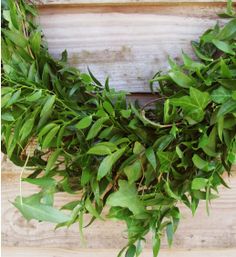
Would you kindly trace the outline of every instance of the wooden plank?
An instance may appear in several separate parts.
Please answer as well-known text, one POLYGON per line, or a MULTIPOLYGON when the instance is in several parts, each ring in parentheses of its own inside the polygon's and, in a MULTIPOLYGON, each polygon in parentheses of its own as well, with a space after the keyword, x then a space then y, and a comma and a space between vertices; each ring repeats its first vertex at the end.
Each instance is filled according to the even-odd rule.
MULTIPOLYGON (((231 189, 223 188, 220 189, 220 198, 213 201, 210 210, 210 216, 207 216, 204 201, 201 204, 194 218, 185 206, 180 206, 182 214, 182 220, 175 236, 174 243, 174 248, 226 248, 235 247, 236 243, 236 172, 229 182, 231 189)), ((78 229, 78 225, 74 225, 68 229, 59 229, 54 232, 54 225, 35 221, 26 222, 10 202, 19 194, 19 174, 4 171, 2 175, 2 245, 8 247, 49 247, 53 246, 56 247, 69 248, 76 247, 85 248, 80 241, 78 229)), ((115 247, 119 248, 125 245, 126 241, 124 234, 125 225, 121 222, 105 221, 107 222, 95 221, 93 225, 85 229, 84 232, 88 248, 98 249, 111 249, 115 247)), ((75 195, 59 194, 56 198, 56 206, 60 206, 65 203, 79 198, 79 195, 75 195)), ((30 185, 23 183, 22 191, 24 195, 28 195, 37 191, 35 186, 30 185)), ((147 235, 147 247, 151 248, 151 235, 147 235)), ((162 248, 167 248, 166 238, 164 239, 162 248)), ((90 216, 85 218, 87 223, 90 216)))
POLYGON ((97 78, 104 82, 106 77, 110 76, 111 86, 116 88, 133 92, 149 92, 149 87, 148 82, 158 70, 167 70, 169 66, 167 61, 168 55, 178 61, 181 54, 181 48, 188 54, 192 56, 192 50, 190 44, 190 40, 196 40, 202 32, 216 23, 217 13, 222 12, 222 5, 216 4, 193 4, 170 5, 124 6, 94 6, 86 7, 76 6, 52 7, 40 8, 40 18, 39 20, 48 43, 50 53, 58 59, 64 48, 68 50, 70 64, 79 68, 86 72, 88 65, 97 78))
POLYGON ((39 3, 40 4, 135 4, 160 3, 187 3, 185 2, 194 3, 199 2, 203 3, 216 2, 224 2, 225 4, 225 0, 36 0, 35 2, 39 3))
MULTIPOLYGON (((39 257, 43 256, 48 257, 116 257, 119 250, 109 250, 105 249, 101 250, 100 249, 92 250, 70 249, 46 248, 41 247, 39 248, 27 248, 13 247, 11 248, 7 247, 3 247, 2 252, 4 257, 39 257)), ((236 247, 231 249, 214 249, 208 250, 210 249, 188 250, 190 249, 180 250, 175 249, 167 250, 161 250, 158 256, 161 257, 227 257, 235 257, 236 253, 236 247)), ((153 255, 151 251, 144 250, 142 257, 152 257, 153 255)))

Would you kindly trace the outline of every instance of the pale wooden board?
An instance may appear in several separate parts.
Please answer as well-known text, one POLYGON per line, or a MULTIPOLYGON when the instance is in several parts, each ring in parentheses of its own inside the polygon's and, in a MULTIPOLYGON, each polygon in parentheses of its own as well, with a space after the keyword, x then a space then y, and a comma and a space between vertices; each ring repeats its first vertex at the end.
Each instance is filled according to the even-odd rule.
MULTIPOLYGON (((229 182, 231 189, 221 188, 220 193, 220 198, 212 202, 210 216, 208 217, 205 210, 205 204, 202 202, 194 218, 186 207, 181 206, 182 216, 182 220, 175 236, 174 244, 174 248, 231 248, 236 246, 236 175, 234 171, 234 175, 229 182)), ((54 231, 54 225, 46 223, 39 223, 35 221, 26 222, 15 208, 10 203, 19 193, 19 173, 12 172, 12 173, 4 171, 2 174, 2 245, 8 247, 52 247, 73 248, 71 247, 84 248, 86 246, 81 244, 78 231, 78 225, 74 225, 68 229, 61 229, 54 231)), ((85 236, 87 243, 86 247, 92 249, 106 249, 119 248, 125 245, 126 241, 124 235, 125 224, 118 222, 105 221, 107 222, 96 221, 93 225, 84 230, 85 236)), ((56 200, 56 206, 60 206, 64 203, 78 198, 78 196, 59 194, 56 200)), ((36 192, 37 187, 28 185, 27 183, 23 183, 23 195, 28 195, 36 192)), ((148 235, 147 246, 150 250, 151 244, 150 235, 148 235)), ((162 248, 167 248, 167 244, 164 238, 162 248)), ((85 219, 88 221, 89 217, 85 219)))
POLYGON ((104 82, 106 76, 110 76, 111 86, 117 89, 121 89, 133 92, 149 92, 149 87, 148 82, 158 70, 165 70, 169 68, 167 60, 168 55, 179 61, 182 49, 188 54, 192 55, 192 50, 190 44, 190 40, 196 40, 202 32, 216 23, 217 18, 216 14, 223 11, 222 4, 202 4, 194 3, 192 4, 169 5, 125 6, 105 6, 101 7, 97 6, 86 7, 76 6, 69 6, 59 7, 55 6, 40 8, 40 23, 49 46, 50 53, 57 58, 64 49, 68 50, 70 64, 79 68, 83 71, 86 71, 88 65, 97 78, 104 82))
MULTIPOLYGON (((41 256, 48 257, 117 257, 118 250, 108 250, 106 249, 102 250, 98 249, 94 250, 69 249, 53 248, 26 248, 28 247, 23 248, 13 247, 11 248, 5 247, 2 248, 3 257, 43 257, 41 256)), ((158 257, 235 257, 236 253, 236 248, 231 249, 213 249, 209 250, 207 249, 191 250, 187 249, 183 250, 178 250, 174 249, 168 250, 161 250, 158 257)), ((146 251, 146 250, 142 253, 141 257, 151 257, 153 256, 151 251, 146 251)))
POLYGON ((226 2, 226 0, 35 0, 35 2, 43 4, 105 4, 139 4, 146 3, 144 4, 151 3, 180 3, 187 2, 191 3, 202 2, 210 3, 208 2, 226 2))
MULTIPOLYGON (((56 58, 65 47, 69 50, 71 64, 80 67, 85 70, 86 64, 90 66, 95 73, 102 81, 109 73, 112 77, 113 86, 130 91, 147 91, 147 80, 160 68, 167 69, 166 57, 168 52, 173 58, 178 58, 180 54, 180 48, 186 48, 186 52, 192 54, 188 42, 195 38, 210 25, 214 24, 215 14, 222 11, 222 5, 216 4, 202 4, 158 5, 157 0, 154 6, 149 0, 147 6, 105 6, 101 7, 93 6, 86 7, 78 6, 50 7, 46 6, 40 9, 41 16, 40 20, 49 43, 50 50, 56 58)), ((63 229, 55 232, 52 225, 45 223, 25 222, 9 202, 19 193, 19 168, 6 165, 2 181, 3 203, 2 228, 3 234, 2 239, 5 246, 3 254, 7 257, 32 256, 62 257, 67 256, 93 256, 92 251, 98 256, 116 256, 116 251, 81 250, 84 246, 80 244, 77 225, 68 230, 63 229), (80 247, 79 254, 76 250, 50 249, 42 248, 42 244, 45 247, 62 247, 67 248, 80 247), (40 248, 15 248, 11 246, 34 247, 40 248), (10 169, 16 171, 10 174, 10 169)), ((236 211, 235 207, 236 179, 231 180, 232 190, 222 189, 221 197, 212 204, 211 216, 207 217, 203 203, 194 219, 185 207, 180 207, 183 211, 183 219, 175 238, 174 248, 191 248, 234 247, 236 243, 236 211)), ((93 226, 85 230, 88 248, 112 248, 122 246, 127 242, 121 235, 124 228, 123 223, 104 222, 96 222, 93 226)), ((219 249, 210 251, 201 249, 192 251, 163 251, 160 256, 181 256, 185 257, 202 256, 217 256, 228 257, 235 256, 235 249, 219 249)), ((75 199, 75 196, 60 195, 57 199, 57 204, 61 205, 69 199, 75 199)), ((35 192, 35 188, 24 184, 23 191, 25 195, 35 192)), ((110 1, 102 0, 99 4, 122 3, 130 3, 136 1, 110 1)), ((73 4, 92 4, 96 1, 66 1, 73 4)), ((48 1, 49 4, 61 4, 65 1, 48 1)), ((150 248, 150 236, 147 244, 150 248)), ((143 256, 152 256, 150 252, 143 256)), ((166 247, 165 241, 162 247, 166 247)))

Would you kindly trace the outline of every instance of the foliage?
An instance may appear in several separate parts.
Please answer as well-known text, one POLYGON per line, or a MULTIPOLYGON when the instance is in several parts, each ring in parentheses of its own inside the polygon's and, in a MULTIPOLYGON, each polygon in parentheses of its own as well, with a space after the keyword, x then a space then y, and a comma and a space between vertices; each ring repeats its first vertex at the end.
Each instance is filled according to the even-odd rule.
POLYGON ((140 107, 138 103, 128 103, 125 92, 118 92, 110 88, 108 78, 103 86, 90 72, 84 73, 68 65, 66 51, 63 52, 60 60, 55 60, 49 53, 38 26, 35 22, 37 13, 34 7, 21 0, 17 1, 9 0, 4 5, 2 25, 2 66, 3 72, 2 85, 2 149, 15 165, 28 167, 32 172, 24 181, 41 187, 38 193, 28 197, 19 196, 14 203, 26 219, 34 219, 58 223, 57 227, 66 226, 79 222, 81 230, 83 226, 83 215, 89 213, 92 217, 91 224, 94 219, 110 219, 123 220, 127 225, 128 244, 120 253, 126 252, 126 256, 136 256, 140 254, 145 236, 150 230, 153 234, 153 255, 157 257, 162 233, 165 229, 170 245, 181 215, 176 204, 182 202, 195 213, 200 200, 204 200, 208 203, 217 196, 217 187, 222 184, 227 186, 221 176, 225 170, 230 174, 231 165, 235 162, 236 141, 236 19, 230 1, 227 13, 221 16, 232 18, 222 29, 218 24, 204 33, 199 40, 191 43, 198 60, 182 53, 183 64, 179 65, 174 60, 169 59, 171 69, 166 73, 158 72, 149 83, 156 98, 154 108, 140 107), (53 207, 54 195, 59 192, 77 195, 79 200, 67 203, 60 211, 53 207), (109 206, 109 214, 105 217, 103 210, 105 206, 109 206), (33 151, 29 150, 34 140, 33 151))

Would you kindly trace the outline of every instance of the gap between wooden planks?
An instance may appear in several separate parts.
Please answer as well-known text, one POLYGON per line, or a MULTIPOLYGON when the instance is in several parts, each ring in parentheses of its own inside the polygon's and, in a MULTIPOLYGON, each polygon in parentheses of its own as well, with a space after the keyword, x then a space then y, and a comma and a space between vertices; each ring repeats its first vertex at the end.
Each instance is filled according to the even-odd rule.
MULTIPOLYGON (((119 250, 96 249, 92 250, 74 249, 69 249, 71 250, 66 249, 56 248, 39 248, 23 247, 25 248, 19 247, 3 247, 2 252, 4 257, 43 257, 41 256, 48 257, 117 257, 119 250)), ((196 249, 192 250, 188 249, 182 250, 173 249, 167 250, 160 250, 158 257, 236 257, 236 248, 228 249, 196 249)), ((153 256, 151 251, 144 250, 140 257, 151 257, 153 256)))

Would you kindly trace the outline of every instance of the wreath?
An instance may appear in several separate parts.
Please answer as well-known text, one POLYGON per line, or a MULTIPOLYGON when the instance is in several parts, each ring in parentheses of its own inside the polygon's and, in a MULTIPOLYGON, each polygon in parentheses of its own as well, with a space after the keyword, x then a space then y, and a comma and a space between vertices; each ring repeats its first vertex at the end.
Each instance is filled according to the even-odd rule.
POLYGON ((166 72, 157 72, 150 82, 150 87, 155 100, 143 106, 127 101, 127 93, 114 90, 109 85, 109 79, 103 84, 96 79, 90 70, 84 74, 67 63, 67 51, 63 52, 60 60, 56 60, 50 55, 38 25, 35 21, 37 14, 35 6, 23 0, 3 2, 2 29, 2 150, 14 164, 30 170, 30 175, 21 181, 40 186, 39 192, 27 197, 18 196, 13 203, 27 220, 34 219, 56 223, 58 227, 68 226, 78 222, 80 226, 80 234, 83 239, 82 228, 89 225, 96 219, 110 219, 121 220, 126 223, 128 243, 120 252, 119 257, 125 252, 125 257, 140 256, 147 232, 152 231, 153 256, 158 256, 161 237, 165 230, 170 246, 180 218, 178 203, 183 203, 195 213, 200 200, 204 200, 208 209, 209 202, 217 197, 217 188, 221 185, 227 186, 222 177, 225 170, 230 174, 231 167, 236 159, 236 16, 230 0, 226 12, 220 16, 231 19, 221 28, 218 24, 208 30, 196 41, 191 43, 197 59, 191 58, 183 52, 181 65, 169 58, 170 70, 166 72), (76 195, 78 200, 66 203, 60 210, 54 207, 54 195, 59 192, 76 195), (89 224, 84 224, 83 219, 86 214, 92 215, 89 224))

